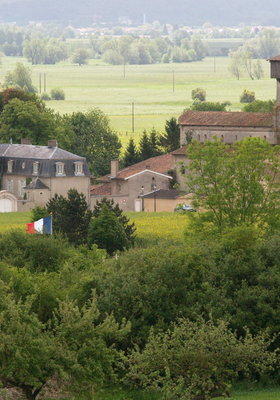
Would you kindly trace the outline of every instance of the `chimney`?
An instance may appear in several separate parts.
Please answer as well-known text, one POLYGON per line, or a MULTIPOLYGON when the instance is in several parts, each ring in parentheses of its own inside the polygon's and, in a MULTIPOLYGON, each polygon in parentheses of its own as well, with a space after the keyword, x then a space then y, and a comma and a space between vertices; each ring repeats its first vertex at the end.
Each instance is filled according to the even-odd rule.
POLYGON ((49 140, 48 143, 48 147, 51 148, 58 147, 58 145, 57 140, 49 140))
POLYGON ((26 145, 31 145, 32 144, 30 139, 26 138, 21 138, 21 144, 26 145))
POLYGON ((119 160, 112 160, 111 163, 111 178, 115 178, 117 175, 119 171, 119 160))

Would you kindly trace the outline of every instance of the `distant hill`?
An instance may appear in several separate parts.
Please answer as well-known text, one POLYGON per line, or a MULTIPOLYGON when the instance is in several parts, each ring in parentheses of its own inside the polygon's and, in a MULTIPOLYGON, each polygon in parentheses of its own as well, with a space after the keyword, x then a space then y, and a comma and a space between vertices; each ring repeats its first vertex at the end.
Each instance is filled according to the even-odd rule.
POLYGON ((135 23, 141 23, 145 13, 147 22, 158 20, 163 23, 168 22, 178 24, 183 24, 192 26, 201 25, 206 22, 221 25, 237 25, 241 23, 269 25, 280 25, 280 13, 279 0, 267 0, 263 2, 256 0, 176 0, 58 0, 0 0, 0 22, 10 22, 25 23, 29 21, 59 21, 76 25, 90 25, 95 17, 102 21, 107 21, 116 22, 120 16, 127 16, 135 23))

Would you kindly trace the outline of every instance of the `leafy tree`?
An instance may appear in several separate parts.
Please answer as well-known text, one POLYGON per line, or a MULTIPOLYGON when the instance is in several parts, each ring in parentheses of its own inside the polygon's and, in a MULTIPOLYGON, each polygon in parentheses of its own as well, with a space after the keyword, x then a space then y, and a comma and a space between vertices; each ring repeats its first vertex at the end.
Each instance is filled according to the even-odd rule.
POLYGON ((193 103, 191 107, 190 108, 191 110, 200 111, 226 111, 226 107, 228 104, 228 102, 221 103, 217 102, 209 102, 203 101, 205 102, 201 102, 197 103, 198 102, 193 103))
POLYGON ((215 225, 221 230, 228 226, 234 226, 242 224, 263 224, 268 223, 273 225, 279 221, 279 190, 276 177, 279 166, 279 147, 272 147, 267 141, 256 138, 248 138, 233 145, 231 149, 217 140, 213 142, 206 142, 203 146, 197 142, 192 143, 188 148, 188 154, 191 161, 188 167, 190 172, 187 178, 187 185, 194 194, 193 201, 195 208, 201 208, 208 211, 215 225))
POLYGON ((166 120, 165 127, 165 133, 161 135, 159 139, 160 143, 160 144, 164 149, 164 151, 168 153, 173 151, 179 148, 180 146, 180 127, 178 123, 177 122, 176 118, 173 117, 168 120, 166 120))
POLYGON ((30 40, 26 40, 24 43, 23 52, 24 57, 25 57, 30 61, 31 61, 32 65, 36 64, 40 64, 43 63, 43 60, 45 52, 45 47, 46 43, 45 40, 40 39, 36 38, 34 38, 30 40))
POLYGON ((240 97, 240 102, 243 103, 251 103, 255 101, 255 92, 251 91, 245 89, 241 94, 240 97))
POLYGON ((262 69, 261 61, 259 60, 257 60, 256 63, 253 64, 253 76, 258 80, 262 78, 263 78, 264 74, 263 67, 262 69))
POLYGON ((11 86, 15 86, 28 92, 35 93, 36 91, 32 83, 31 74, 31 72, 28 67, 26 67, 21 63, 17 62, 14 71, 8 73, 5 78, 4 86, 8 87, 11 86))
POLYGON ((77 246, 87 242, 88 229, 90 220, 92 215, 91 211, 88 209, 88 205, 85 197, 82 193, 78 193, 77 189, 70 189, 67 194, 67 198, 56 194, 53 198, 49 200, 46 206, 47 210, 53 217, 53 229, 54 233, 60 233, 66 236, 69 242, 77 246))
POLYGON ((81 49, 77 49, 72 56, 72 62, 79 65, 80 66, 86 64, 89 57, 89 52, 84 48, 79 48, 81 49))
POLYGON ((65 100, 65 91, 64 93, 63 89, 59 88, 53 88, 51 91, 51 99, 56 100, 65 100))
POLYGON ((101 212, 103 204, 104 205, 106 205, 109 210, 113 212, 115 216, 116 216, 123 227, 126 235, 127 241, 127 247, 129 247, 133 245, 135 240, 135 234, 136 228, 134 223, 130 223, 130 222, 129 218, 125 215, 123 213, 118 204, 115 204, 113 200, 108 200, 110 199, 103 198, 102 200, 98 201, 97 201, 92 213, 94 217, 97 217, 101 212))
POLYGON ((73 138, 70 150, 71 151, 84 157, 86 157, 92 172, 97 176, 106 174, 110 172, 110 164, 111 160, 119 158, 121 146, 120 141, 116 133, 114 133, 110 126, 108 119, 102 111, 96 108, 95 108, 85 113, 77 112, 64 117, 64 125, 67 132, 72 131, 73 138))
POLYGON ((200 88, 195 88, 197 89, 193 89, 191 93, 191 96, 194 101, 205 101, 206 99, 206 91, 204 89, 200 88))
POLYGON ((89 246, 96 244, 99 248, 104 249, 111 255, 117 250, 122 251, 128 247, 128 242, 126 234, 123 226, 115 214, 106 204, 102 204, 99 214, 95 217, 93 217, 89 225, 88 242, 89 246))
POLYGON ((110 315, 101 322, 95 299, 91 299, 85 306, 79 308, 75 302, 60 302, 52 321, 48 324, 42 324, 32 310, 32 298, 24 302, 16 302, 13 297, 1 283, 0 317, 1 323, 0 338, 1 342, 0 355, 0 381, 4 387, 14 386, 21 389, 28 400, 35 400, 47 382, 55 376, 61 385, 68 381, 67 390, 81 394, 89 394, 95 385, 99 385, 114 377, 113 364, 119 357, 118 352, 111 346, 110 341, 124 336, 129 328, 124 324, 120 327, 110 315))
POLYGON ((166 332, 156 334, 152 331, 145 348, 142 352, 138 350, 134 351, 128 359, 129 367, 127 378, 138 386, 155 389, 163 394, 164 398, 172 400, 179 399, 186 400, 198 398, 205 400, 223 395, 229 395, 230 384, 241 374, 248 377, 253 377, 256 372, 262 374, 270 370, 276 360, 276 354, 268 351, 270 341, 266 334, 253 337, 248 331, 244 338, 237 338, 236 334, 230 330, 225 322, 221 321, 216 325, 211 321, 205 323, 202 319, 195 323, 185 319, 180 319, 166 332))
POLYGON ((252 102, 245 105, 244 104, 243 111, 246 112, 273 112, 274 109, 276 104, 276 100, 266 100, 268 101, 260 100, 256 100, 252 102))
POLYGON ((14 98, 5 105, 0 117, 0 136, 2 141, 7 143, 12 139, 14 143, 20 142, 20 139, 28 137, 32 142, 33 144, 42 145, 46 145, 47 141, 50 137, 54 137, 58 129, 58 125, 53 111, 45 108, 40 103, 36 103, 32 101, 22 101, 17 98, 14 98))
POLYGON ((129 142, 126 149, 122 160, 125 168, 126 167, 132 165, 138 162, 139 160, 139 155, 136 147, 133 138, 130 138, 129 142))
POLYGON ((242 65, 240 60, 240 56, 238 52, 231 52, 230 55, 230 60, 228 68, 230 73, 238 80, 239 80, 241 75, 242 69, 242 65))

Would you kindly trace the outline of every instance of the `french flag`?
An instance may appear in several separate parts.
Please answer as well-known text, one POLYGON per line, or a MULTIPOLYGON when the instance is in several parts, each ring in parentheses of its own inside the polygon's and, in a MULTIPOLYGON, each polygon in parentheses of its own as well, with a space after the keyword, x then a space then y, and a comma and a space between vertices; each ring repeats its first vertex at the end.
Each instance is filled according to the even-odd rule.
POLYGON ((42 218, 38 220, 31 223, 28 223, 26 224, 27 228, 26 232, 30 234, 36 234, 34 233, 41 234, 52 234, 52 216, 47 216, 49 217, 42 218))

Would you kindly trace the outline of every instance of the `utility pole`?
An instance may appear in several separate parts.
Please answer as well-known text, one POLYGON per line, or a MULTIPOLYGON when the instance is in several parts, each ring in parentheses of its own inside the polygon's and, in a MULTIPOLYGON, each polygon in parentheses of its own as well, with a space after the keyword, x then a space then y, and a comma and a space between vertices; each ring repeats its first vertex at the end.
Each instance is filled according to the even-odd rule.
POLYGON ((125 80, 126 76, 126 65, 124 61, 123 68, 123 77, 125 80))
POLYGON ((39 73, 39 92, 41 95, 41 73, 39 73))
POLYGON ((172 73, 173 77, 173 92, 175 92, 175 73, 173 69, 172 73))
POLYGON ((216 71, 216 59, 214 55, 214 74, 216 71))
POLYGON ((44 92, 46 92, 46 73, 44 73, 44 92))
POLYGON ((134 127, 135 129, 134 122, 134 102, 132 102, 132 131, 134 134, 134 127))

